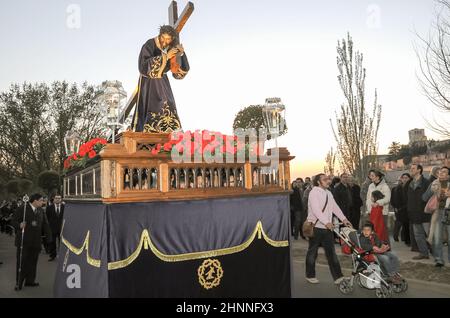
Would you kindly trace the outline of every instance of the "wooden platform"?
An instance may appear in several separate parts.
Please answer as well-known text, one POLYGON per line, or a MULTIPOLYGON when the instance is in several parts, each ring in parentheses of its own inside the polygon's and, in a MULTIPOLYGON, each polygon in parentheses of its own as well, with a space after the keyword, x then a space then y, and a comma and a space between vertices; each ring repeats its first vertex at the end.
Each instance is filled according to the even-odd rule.
MULTIPOLYGON (((166 200, 192 200, 223 197, 250 196, 272 193, 282 193, 290 190, 290 168, 289 161, 293 159, 286 148, 279 148, 279 159, 275 166, 260 160, 251 160, 247 158, 240 163, 235 155, 233 161, 209 163, 203 161, 195 162, 193 156, 189 162, 178 163, 173 161, 169 154, 162 154, 152 155, 151 150, 158 144, 163 144, 169 141, 169 134, 160 134, 125 132, 120 137, 120 144, 107 144, 97 159, 91 162, 85 169, 70 170, 64 178, 64 191, 66 200, 85 200, 102 201, 106 203, 159 201, 166 200)), ((270 148, 267 155, 271 154, 270 148)))

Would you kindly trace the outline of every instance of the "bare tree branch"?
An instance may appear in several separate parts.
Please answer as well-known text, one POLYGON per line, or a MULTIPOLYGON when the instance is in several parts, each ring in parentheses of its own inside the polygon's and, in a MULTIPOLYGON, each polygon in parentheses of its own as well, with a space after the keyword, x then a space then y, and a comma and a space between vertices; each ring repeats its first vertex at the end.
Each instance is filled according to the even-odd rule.
POLYGON ((337 143, 337 152, 341 169, 354 175, 356 179, 363 183, 368 171, 375 161, 378 147, 377 141, 382 109, 377 100, 377 92, 375 89, 374 104, 372 111, 368 112, 366 107, 365 90, 366 69, 363 66, 363 54, 359 52, 353 53, 353 41, 348 33, 347 40, 338 41, 337 53, 338 81, 345 97, 345 101, 340 107, 340 111, 336 113, 336 118, 335 123, 330 120, 334 137, 337 143))

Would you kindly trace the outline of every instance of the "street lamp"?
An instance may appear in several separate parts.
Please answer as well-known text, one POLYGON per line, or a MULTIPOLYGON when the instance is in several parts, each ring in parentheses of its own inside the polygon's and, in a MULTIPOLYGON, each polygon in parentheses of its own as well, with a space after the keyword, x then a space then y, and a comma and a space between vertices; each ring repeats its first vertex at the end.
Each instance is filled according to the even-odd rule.
POLYGON ((112 128, 112 143, 115 143, 115 136, 116 128, 121 125, 119 122, 119 114, 121 102, 127 95, 120 81, 106 81, 102 83, 102 92, 101 99, 106 106, 107 116, 107 126, 112 128))
POLYGON ((284 130, 285 124, 285 105, 281 102, 281 98, 276 97, 274 98, 267 98, 263 107, 263 114, 265 122, 266 127, 270 134, 274 137, 275 141, 276 148, 278 147, 277 143, 277 139, 284 130))
POLYGON ((64 139, 64 142, 66 154, 68 156, 77 152, 79 148, 81 141, 81 139, 78 134, 74 131, 68 131, 64 139))

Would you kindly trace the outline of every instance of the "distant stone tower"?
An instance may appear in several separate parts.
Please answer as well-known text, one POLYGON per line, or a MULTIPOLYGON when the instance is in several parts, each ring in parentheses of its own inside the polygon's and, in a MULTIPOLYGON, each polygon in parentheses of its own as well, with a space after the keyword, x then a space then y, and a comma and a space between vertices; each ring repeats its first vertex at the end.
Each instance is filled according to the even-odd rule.
POLYGON ((426 145, 427 139, 427 138, 425 134, 425 130, 423 129, 418 129, 416 128, 409 131, 409 143, 410 145, 414 144, 419 145, 426 145))

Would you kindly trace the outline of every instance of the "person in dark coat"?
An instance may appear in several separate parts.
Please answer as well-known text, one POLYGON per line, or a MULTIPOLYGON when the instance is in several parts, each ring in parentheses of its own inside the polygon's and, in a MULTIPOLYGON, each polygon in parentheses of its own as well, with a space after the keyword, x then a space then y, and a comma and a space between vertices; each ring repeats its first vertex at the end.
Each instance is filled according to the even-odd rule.
POLYGON ((292 184, 292 188, 293 192, 290 195, 290 200, 291 220, 292 234, 297 241, 299 234, 299 231, 303 239, 302 227, 301 229, 302 219, 302 213, 303 209, 302 198, 301 184, 295 180, 292 184))
POLYGON ((362 199, 361 198, 361 187, 357 184, 355 182, 353 176, 350 175, 348 179, 348 183, 349 183, 351 189, 352 201, 352 205, 350 209, 350 221, 355 229, 360 229, 361 209, 364 204, 362 199))
POLYGON ((59 248, 60 240, 60 236, 63 218, 64 216, 64 205, 62 204, 62 200, 61 195, 56 195, 53 200, 53 204, 48 207, 46 211, 47 216, 51 231, 52 235, 52 239, 49 245, 50 251, 50 256, 49 261, 53 261, 57 255, 57 243, 59 248))
POLYGON ((409 229, 410 229, 408 214, 407 209, 407 192, 409 184, 411 177, 409 173, 403 173, 399 179, 398 185, 393 188, 392 187, 391 204, 394 209, 395 213, 395 223, 394 227, 393 236, 395 241, 399 241, 399 235, 401 236, 401 240, 405 242, 405 244, 409 246, 411 244, 410 233, 409 229))
POLYGON ((424 212, 426 203, 422 198, 423 194, 426 192, 430 182, 423 176, 423 166, 414 163, 411 167, 410 171, 412 178, 411 182, 409 183, 407 195, 407 208, 409 220, 413 225, 413 232, 420 254, 412 258, 416 260, 425 259, 429 259, 429 247, 426 240, 428 233, 431 219, 431 215, 424 212))
POLYGON ((341 181, 339 177, 332 177, 332 179, 331 183, 329 187, 330 193, 331 191, 334 195, 334 192, 335 188, 341 181))
POLYGON ((352 202, 352 193, 350 185, 348 183, 348 174, 344 173, 340 175, 340 182, 335 185, 333 193, 334 198, 339 207, 342 211, 348 220, 350 220, 350 216, 353 203, 352 202))
POLYGON ((36 193, 31 196, 25 207, 25 219, 24 216, 24 208, 20 207, 15 211, 12 222, 16 230, 16 235, 15 244, 17 248, 16 286, 16 290, 21 290, 24 282, 26 286, 35 287, 40 285, 35 281, 36 275, 36 269, 39 255, 42 246, 41 241, 42 230, 46 231, 46 236, 51 239, 51 231, 42 207, 44 203, 42 195, 36 193), (23 243, 22 240, 22 230, 23 232, 23 243))

